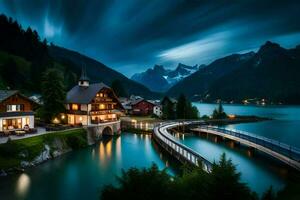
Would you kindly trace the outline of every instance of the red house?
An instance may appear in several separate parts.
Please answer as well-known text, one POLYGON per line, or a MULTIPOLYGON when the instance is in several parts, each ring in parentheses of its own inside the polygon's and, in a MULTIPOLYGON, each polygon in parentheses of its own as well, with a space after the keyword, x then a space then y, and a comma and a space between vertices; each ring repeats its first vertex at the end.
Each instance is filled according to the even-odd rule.
POLYGON ((156 105, 144 99, 139 99, 131 103, 132 109, 131 113, 134 115, 151 115, 153 112, 153 107, 156 105))

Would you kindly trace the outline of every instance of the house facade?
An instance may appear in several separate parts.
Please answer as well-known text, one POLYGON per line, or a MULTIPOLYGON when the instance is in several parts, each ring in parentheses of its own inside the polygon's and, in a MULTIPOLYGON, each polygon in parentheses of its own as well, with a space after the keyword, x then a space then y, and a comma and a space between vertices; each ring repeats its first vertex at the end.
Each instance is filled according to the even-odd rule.
POLYGON ((117 97, 111 88, 103 83, 90 84, 89 80, 85 74, 83 73, 79 80, 78 84, 74 87, 67 93, 66 104, 67 116, 68 120, 68 124, 73 125, 79 125, 77 124, 88 125, 97 124, 114 121, 117 121, 119 118, 118 114, 123 108, 117 97))
POLYGON ((155 105, 153 108, 153 114, 154 114, 159 117, 163 116, 162 115, 162 106, 160 105, 155 105))
POLYGON ((16 90, 0 90, 0 131, 7 131, 18 130, 26 128, 34 128, 34 114, 33 110, 36 105, 37 107, 37 103, 36 103, 16 90))
POLYGON ((155 104, 144 99, 139 99, 131 103, 132 111, 131 109, 131 114, 136 115, 151 115, 153 113, 153 109, 155 105, 155 104))

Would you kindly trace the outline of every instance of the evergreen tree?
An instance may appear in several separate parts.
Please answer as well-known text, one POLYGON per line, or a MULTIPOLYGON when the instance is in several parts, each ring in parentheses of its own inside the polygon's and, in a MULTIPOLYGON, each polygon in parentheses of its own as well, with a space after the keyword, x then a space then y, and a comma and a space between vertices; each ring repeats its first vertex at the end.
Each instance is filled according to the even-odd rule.
POLYGON ((127 97, 128 95, 127 91, 124 88, 120 80, 114 80, 111 85, 111 87, 115 93, 118 97, 127 97))
POLYGON ((178 99, 177 105, 176 108, 176 115, 177 119, 197 119, 199 118, 199 114, 198 109, 194 106, 192 106, 192 103, 188 100, 186 98, 183 94, 181 94, 178 99))
POLYGON ((220 101, 217 109, 214 109, 213 113, 212 115, 213 119, 223 119, 227 118, 227 115, 224 111, 221 101, 220 101))
POLYGON ((127 171, 123 171, 121 177, 118 177, 119 186, 108 185, 102 191, 101 200, 111 199, 122 199, 120 198, 136 200, 145 199, 150 200, 165 199, 182 200, 180 199, 189 200, 201 199, 206 200, 217 200, 221 199, 228 200, 254 200, 258 197, 249 188, 246 184, 240 182, 240 173, 237 172, 235 167, 230 160, 227 160, 224 153, 218 163, 213 164, 212 172, 210 173, 205 172, 202 168, 190 168, 189 170, 185 170, 182 175, 176 177, 172 177, 164 170, 161 172, 155 164, 150 169, 140 169, 132 168, 127 171))
POLYGON ((42 83, 42 97, 44 104, 42 108, 42 113, 43 119, 47 122, 51 122, 52 119, 56 116, 62 112, 64 112, 65 106, 64 108, 65 94, 63 82, 63 77, 61 72, 56 69, 50 68, 44 73, 42 83))
POLYGON ((178 97, 178 101, 176 107, 176 115, 177 119, 185 119, 187 116, 188 106, 186 97, 182 94, 178 97))

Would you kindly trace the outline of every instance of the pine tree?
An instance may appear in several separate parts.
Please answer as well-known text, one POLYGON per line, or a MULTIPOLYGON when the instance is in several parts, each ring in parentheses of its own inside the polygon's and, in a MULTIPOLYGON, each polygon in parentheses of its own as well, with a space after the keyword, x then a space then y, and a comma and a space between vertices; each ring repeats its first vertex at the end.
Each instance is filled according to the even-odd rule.
POLYGON ((42 113, 43 119, 47 122, 51 122, 52 119, 56 116, 62 112, 64 112, 65 106, 64 108, 65 94, 63 82, 63 77, 61 72, 56 69, 51 68, 46 71, 43 76, 42 85, 42 96, 44 104, 42 109, 42 113))
POLYGON ((124 88, 120 80, 114 80, 111 85, 112 88, 115 93, 118 97, 127 97, 128 95, 127 91, 124 88))

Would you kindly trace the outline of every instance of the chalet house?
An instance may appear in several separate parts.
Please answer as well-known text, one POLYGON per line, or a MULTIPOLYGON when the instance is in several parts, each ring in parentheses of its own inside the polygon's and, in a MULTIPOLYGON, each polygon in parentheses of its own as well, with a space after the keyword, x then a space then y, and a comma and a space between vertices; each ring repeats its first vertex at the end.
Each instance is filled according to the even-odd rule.
POLYGON ((66 105, 68 121, 68 124, 74 125, 78 124, 87 125, 97 124, 105 122, 114 121, 118 121, 118 116, 119 110, 123 110, 122 106, 112 89, 103 83, 90 84, 89 80, 85 73, 83 72, 79 80, 78 85, 74 86, 67 94, 66 101, 66 105))
POLYGON ((151 115, 153 113, 153 109, 155 105, 155 104, 144 99, 139 99, 137 100, 132 102, 131 104, 132 110, 131 109, 131 114, 136 115, 151 115))
POLYGON ((0 131, 10 131, 24 129, 29 129, 34 128, 34 115, 33 108, 38 105, 37 103, 25 96, 20 93, 19 91, 15 90, 0 90, 0 131))

